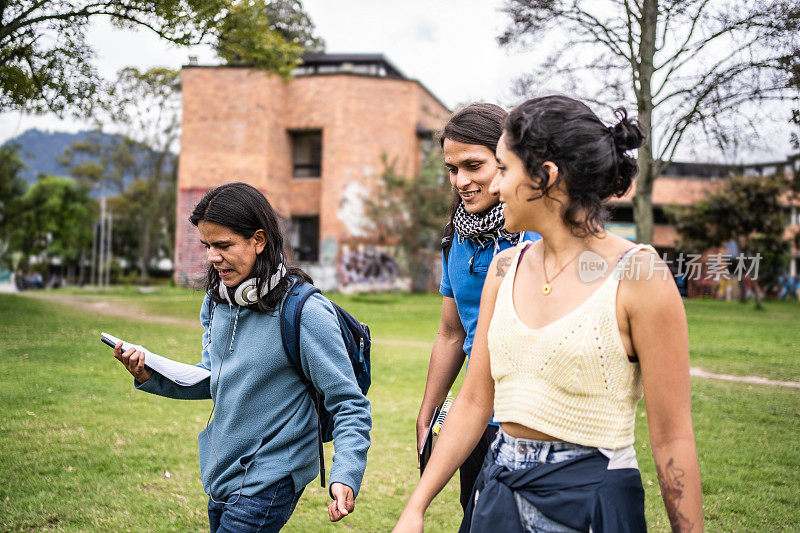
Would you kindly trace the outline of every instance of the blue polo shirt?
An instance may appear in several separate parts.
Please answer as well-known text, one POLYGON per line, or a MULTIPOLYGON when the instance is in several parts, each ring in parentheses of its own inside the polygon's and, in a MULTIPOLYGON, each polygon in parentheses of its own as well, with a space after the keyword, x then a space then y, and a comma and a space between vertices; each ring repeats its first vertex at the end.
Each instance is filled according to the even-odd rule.
MULTIPOLYGON (((457 306, 460 320, 466 333, 463 350, 469 356, 472 346, 477 325, 481 293, 488 269, 495 254, 495 242, 488 242, 480 245, 469 239, 461 239, 457 233, 453 236, 453 242, 449 252, 449 257, 445 257, 442 250, 443 272, 439 292, 445 296, 454 298, 457 306)), ((522 235, 522 240, 535 241, 542 237, 536 232, 527 232, 522 235)), ((511 243, 505 239, 500 239, 498 251, 511 247, 511 243)))

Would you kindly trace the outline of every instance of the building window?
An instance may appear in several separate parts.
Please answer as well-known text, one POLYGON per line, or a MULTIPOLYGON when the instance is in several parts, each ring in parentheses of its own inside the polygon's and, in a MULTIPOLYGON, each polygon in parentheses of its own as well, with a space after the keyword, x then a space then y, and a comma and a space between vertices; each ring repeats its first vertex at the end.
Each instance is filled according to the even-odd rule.
POLYGON ((432 136, 419 136, 420 156, 420 163, 421 167, 424 166, 426 158, 437 148, 436 143, 432 136))
POLYGON ((319 216, 298 216, 292 217, 291 238, 294 261, 313 262, 317 262, 319 257, 319 216))
POLYGON ((319 178, 321 174, 322 150, 322 132, 318 130, 314 131, 290 131, 292 145, 293 163, 293 176, 296 178, 319 178))

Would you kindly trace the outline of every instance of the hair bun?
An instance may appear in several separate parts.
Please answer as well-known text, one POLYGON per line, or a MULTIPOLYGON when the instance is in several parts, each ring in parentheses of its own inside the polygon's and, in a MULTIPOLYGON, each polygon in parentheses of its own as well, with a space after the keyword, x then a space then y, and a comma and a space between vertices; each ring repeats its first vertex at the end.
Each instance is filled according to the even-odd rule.
POLYGON ((628 118, 627 111, 623 108, 618 108, 613 112, 620 121, 614 126, 608 128, 611 133, 618 152, 623 152, 639 148, 644 143, 644 135, 636 119, 628 118))

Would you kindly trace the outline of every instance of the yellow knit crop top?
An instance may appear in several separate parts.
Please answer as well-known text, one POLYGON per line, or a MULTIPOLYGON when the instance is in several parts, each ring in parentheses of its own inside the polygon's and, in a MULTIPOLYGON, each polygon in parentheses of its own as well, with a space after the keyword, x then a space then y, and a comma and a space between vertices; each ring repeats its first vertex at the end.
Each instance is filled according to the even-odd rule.
POLYGON ((513 286, 520 253, 529 243, 518 244, 511 266, 501 283, 488 332, 491 372, 495 384, 494 421, 518 423, 565 441, 587 446, 615 449, 633 444, 636 405, 642 396, 641 378, 639 364, 630 362, 621 340, 616 317, 616 298, 619 279, 630 257, 643 248, 656 252, 650 246, 638 245, 624 254, 610 274, 589 298, 568 314, 540 328, 532 329, 522 323, 515 311, 513 301, 513 286))

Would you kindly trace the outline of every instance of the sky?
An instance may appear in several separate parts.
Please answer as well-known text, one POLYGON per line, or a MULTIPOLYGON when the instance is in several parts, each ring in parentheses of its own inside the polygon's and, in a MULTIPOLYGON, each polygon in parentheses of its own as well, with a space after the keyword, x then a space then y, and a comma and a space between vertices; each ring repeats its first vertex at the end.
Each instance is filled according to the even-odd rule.
MULTIPOLYGON (((475 101, 488 101, 507 106, 515 102, 510 89, 513 80, 531 70, 548 52, 544 43, 535 49, 522 51, 500 47, 495 39, 507 25, 507 18, 499 9, 503 2, 482 0, 407 0, 403 2, 379 2, 372 0, 304 0, 303 5, 316 26, 316 33, 326 41, 326 51, 330 53, 382 53, 407 76, 419 80, 451 109, 475 101)), ((200 64, 219 64, 209 46, 179 47, 160 40, 145 30, 123 31, 113 27, 104 19, 93 22, 87 39, 97 52, 97 66, 101 75, 112 78, 118 70, 126 66, 145 68, 160 66, 176 68, 188 63, 189 55, 197 56, 200 64)), ((741 162, 783 159, 791 150, 788 140, 789 130, 781 111, 764 121, 761 141, 744 153, 728 154, 722 160, 741 162)), ((88 124, 72 119, 60 120, 53 116, 33 116, 13 112, 0 114, 0 143, 34 127, 47 130, 76 131, 89 128, 88 124)), ((719 158, 687 148, 677 158, 700 160, 721 160, 719 158)), ((558 91, 558 87, 541 86, 538 91, 541 95, 558 91)))

